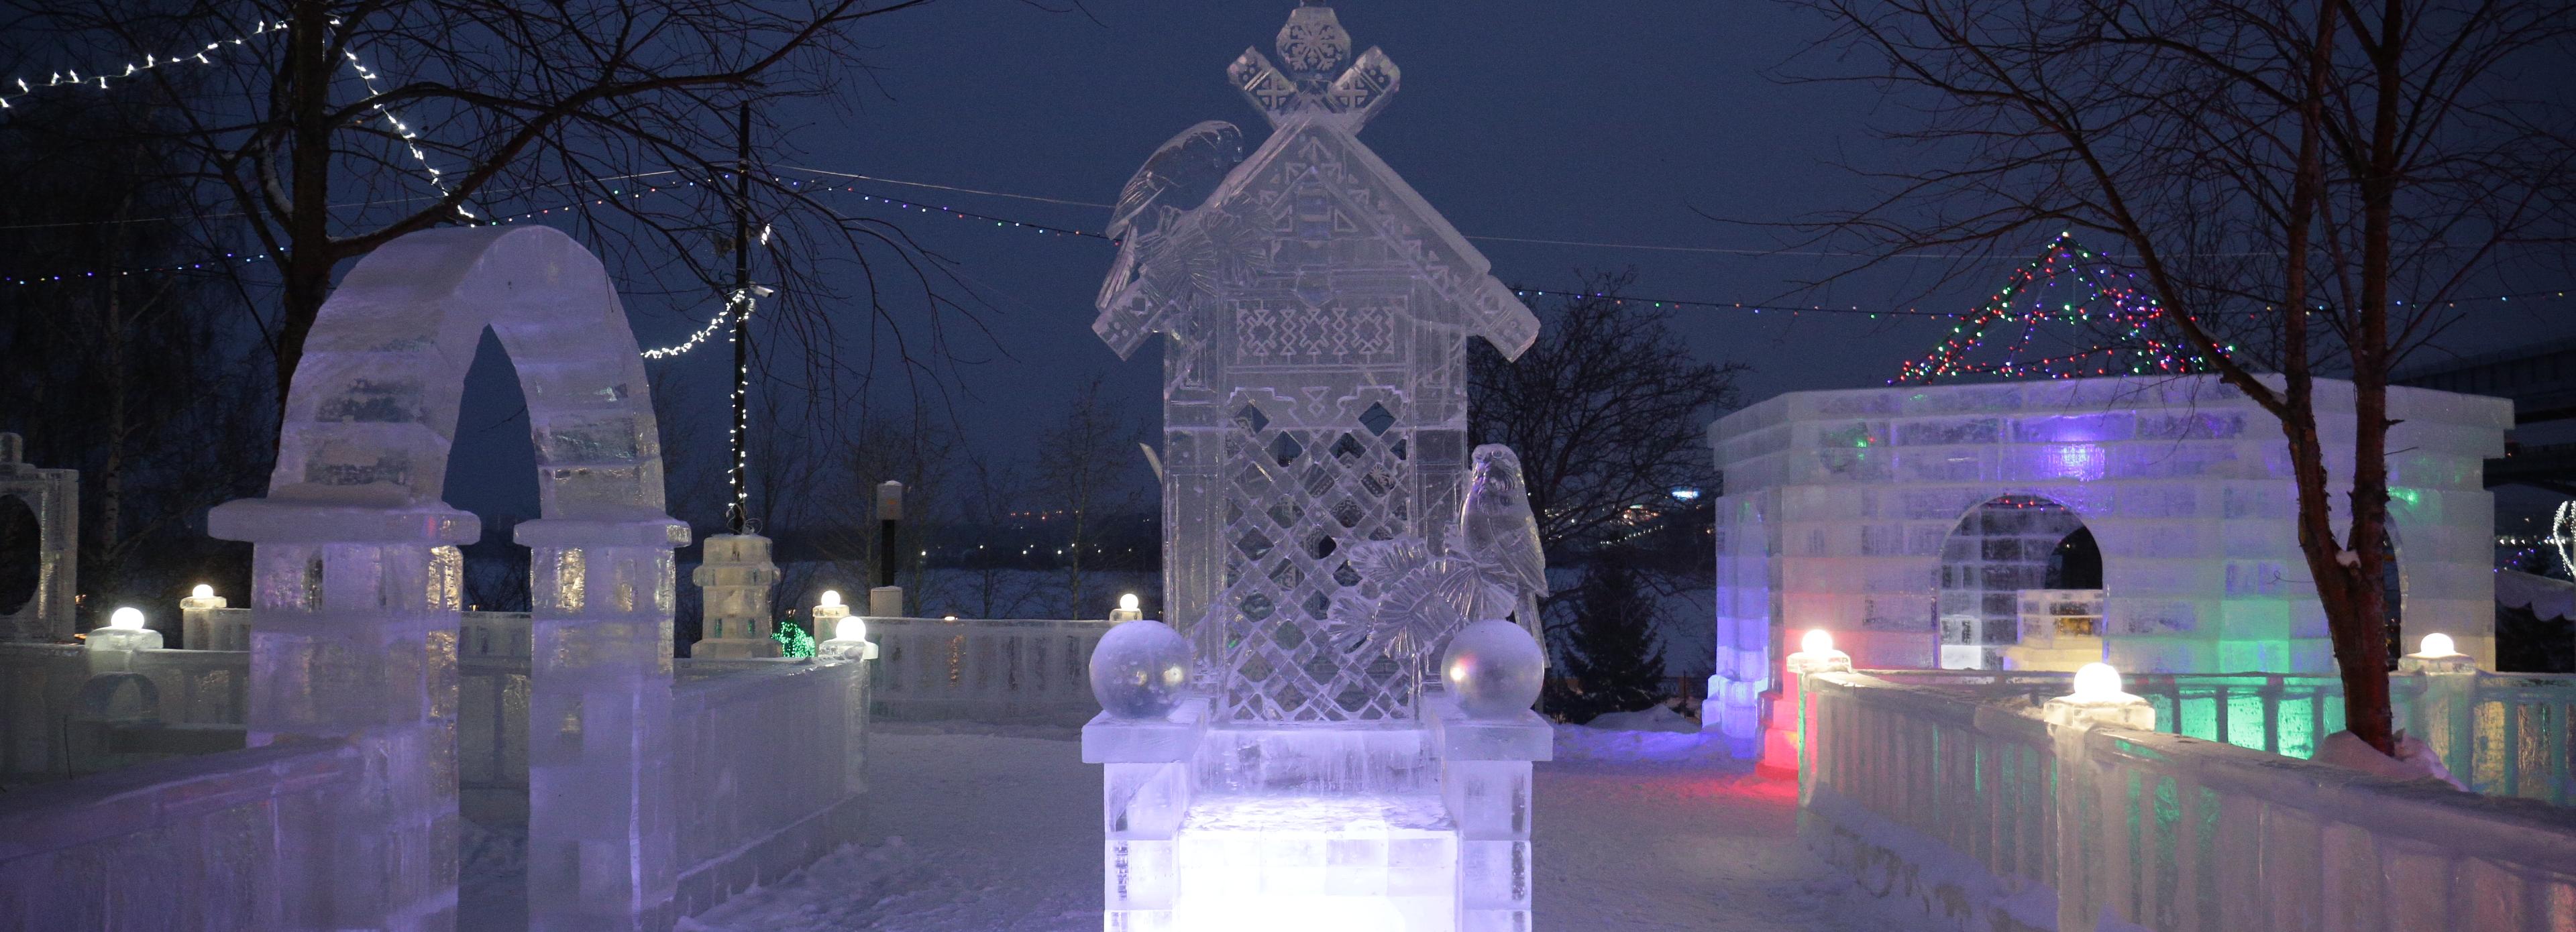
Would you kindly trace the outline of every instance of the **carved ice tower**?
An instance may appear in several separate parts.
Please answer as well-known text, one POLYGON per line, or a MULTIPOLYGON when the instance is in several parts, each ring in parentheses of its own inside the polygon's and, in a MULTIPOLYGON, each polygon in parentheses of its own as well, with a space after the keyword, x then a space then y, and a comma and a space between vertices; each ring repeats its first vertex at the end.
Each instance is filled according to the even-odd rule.
POLYGON ((1083 729, 1084 760, 1104 766, 1104 928, 1113 932, 1236 932, 1247 929, 1528 930, 1533 889, 1531 765, 1549 756, 1551 727, 1532 711, 1544 659, 1528 633, 1500 619, 1531 587, 1537 543, 1508 450, 1466 447, 1466 341, 1477 337, 1516 357, 1536 338, 1538 323, 1468 243, 1355 135, 1396 90, 1397 69, 1375 48, 1357 57, 1329 7, 1297 7, 1278 38, 1279 62, 1247 50, 1229 72, 1274 129, 1248 158, 1234 126, 1204 122, 1165 144, 1127 186, 1109 229, 1122 248, 1100 298, 1096 331, 1122 356, 1165 334, 1164 606, 1181 634, 1148 619, 1119 624, 1091 655, 1091 684, 1105 711, 1083 729), (1504 552, 1521 537, 1529 550, 1517 563, 1504 552))
POLYGON ((1326 636, 1330 602, 1360 579, 1344 559, 1351 545, 1406 535, 1439 541, 1456 521, 1467 467, 1465 340, 1481 337, 1516 358, 1536 337, 1539 323, 1459 233, 1356 136, 1398 89, 1398 68, 1377 48, 1357 56, 1330 7, 1295 8, 1277 40, 1278 64, 1255 49, 1243 52, 1228 74, 1274 128, 1268 140, 1244 159, 1238 132, 1224 123, 1204 123, 1165 145, 1126 188, 1112 231, 1123 248, 1098 300, 1097 333, 1124 358, 1157 332, 1165 335, 1164 609, 1191 642, 1222 719, 1304 722, 1410 719, 1418 684, 1403 663, 1326 636))

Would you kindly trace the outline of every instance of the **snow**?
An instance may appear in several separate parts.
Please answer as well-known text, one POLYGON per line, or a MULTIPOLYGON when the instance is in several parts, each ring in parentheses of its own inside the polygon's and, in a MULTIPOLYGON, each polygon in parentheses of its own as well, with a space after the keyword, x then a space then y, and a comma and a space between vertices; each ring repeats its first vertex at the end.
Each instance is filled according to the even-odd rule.
POLYGON ((2354 769, 2376 776, 2409 781, 2436 781, 2453 789, 2466 790, 2466 786, 2449 772, 2437 754, 2421 741, 2401 731, 2397 733, 2397 757, 2382 754, 2353 732, 2346 730, 2336 732, 2320 742, 2310 760, 2354 769))
MULTIPOLYGON (((1075 730, 881 724, 873 741, 869 837, 770 887, 747 892, 715 910, 679 924, 683 932, 1049 932, 1100 929, 1100 768, 1082 764, 1075 730)), ((1712 736, 1558 726, 1555 762, 1537 764, 1537 928, 1551 930, 1887 930, 1917 927, 1924 918, 1866 895, 1795 842, 1795 785, 1752 777, 1746 764, 1729 761, 1712 736)))
POLYGON ((1700 723, 1683 715, 1664 705, 1655 705, 1643 710, 1602 714, 1587 722, 1583 727, 1600 730, 1638 732, 1666 732, 1696 734, 1700 731, 1700 723))

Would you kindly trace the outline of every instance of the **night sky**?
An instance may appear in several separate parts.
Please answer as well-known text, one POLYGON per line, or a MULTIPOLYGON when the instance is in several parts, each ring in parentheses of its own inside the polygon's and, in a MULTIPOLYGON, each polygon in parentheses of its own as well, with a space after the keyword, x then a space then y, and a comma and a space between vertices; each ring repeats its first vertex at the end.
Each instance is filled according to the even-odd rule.
MULTIPOLYGON (((1404 72, 1401 92, 1361 136, 1466 235, 1704 249, 1780 249, 1788 234, 1718 219, 1780 223, 1863 203, 1871 190, 1849 170, 1904 157, 1872 129, 1907 125, 1912 115, 1863 85, 1782 84, 1783 73, 1833 70, 1832 54, 1801 55, 1826 29, 1816 16, 1777 3, 1652 0, 1346 0, 1335 5, 1357 51, 1380 45, 1404 72)), ((884 178, 1106 204, 1159 142, 1202 119, 1234 121, 1256 145, 1267 126, 1225 81, 1224 68, 1247 45, 1269 52, 1289 0, 1086 0, 1087 13, 1048 13, 1011 0, 956 0, 867 23, 875 82, 847 85, 837 113, 818 104, 774 162, 884 178)), ((963 431, 984 451, 1007 456, 1048 423, 1071 390, 1099 373, 1139 418, 1155 415, 1160 364, 1150 349, 1121 364, 1089 330, 1093 296, 1114 252, 1111 244, 914 214, 904 226, 925 247, 954 261, 995 337, 953 372, 954 407, 963 431)), ((1965 309, 2005 274, 1941 287, 1899 271, 1808 289, 1854 259, 1476 241, 1506 284, 1565 288, 1580 270, 1636 270, 1635 295, 1735 302, 1891 307, 1965 309)), ((1948 329, 1936 320, 1684 309, 1678 327, 1701 359, 1752 363, 1746 402, 1789 390, 1877 386, 1948 329)), ((478 513, 533 513, 532 460, 514 392, 488 341, 468 396, 447 498, 478 513)), ((658 389, 675 378, 696 417, 664 425, 666 449, 684 457, 721 447, 724 361, 702 353, 653 367, 658 389)), ((874 183, 867 186, 965 210, 1095 231, 1108 210, 874 183)), ((629 301, 640 340, 649 345, 674 341, 707 317, 710 307, 629 301)), ((2569 331, 2550 318, 2518 321, 2569 331)), ((890 388, 879 403, 907 403, 890 388)))

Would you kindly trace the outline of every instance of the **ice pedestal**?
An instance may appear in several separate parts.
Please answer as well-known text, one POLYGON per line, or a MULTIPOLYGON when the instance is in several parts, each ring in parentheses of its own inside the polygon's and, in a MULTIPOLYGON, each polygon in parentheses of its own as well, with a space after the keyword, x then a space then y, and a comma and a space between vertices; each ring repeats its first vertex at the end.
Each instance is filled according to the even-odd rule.
POLYGON ((1413 932, 1528 928, 1533 882, 1531 763, 1550 757, 1550 725, 1527 710, 1499 719, 1470 719, 1437 692, 1425 696, 1422 720, 1367 725, 1214 725, 1206 697, 1193 697, 1162 717, 1137 720, 1101 716, 1084 729, 1085 761, 1104 765, 1104 927, 1111 930, 1379 929, 1413 932))
POLYGON ((211 536, 254 543, 253 613, 246 722, 252 747, 293 740, 345 741, 369 762, 351 791, 332 799, 332 849, 316 857, 331 876, 308 878, 327 894, 308 901, 313 927, 453 928, 457 892, 456 643, 462 589, 460 544, 480 537, 476 518, 435 504, 405 508, 350 507, 270 499, 237 501, 217 507, 208 515, 211 536))
POLYGON ((518 525, 516 540, 531 548, 534 573, 530 714, 530 811, 527 888, 531 926, 538 929, 636 930, 669 928, 676 881, 673 817, 670 806, 673 549, 688 542, 688 528, 675 520, 603 521, 543 519, 518 525))

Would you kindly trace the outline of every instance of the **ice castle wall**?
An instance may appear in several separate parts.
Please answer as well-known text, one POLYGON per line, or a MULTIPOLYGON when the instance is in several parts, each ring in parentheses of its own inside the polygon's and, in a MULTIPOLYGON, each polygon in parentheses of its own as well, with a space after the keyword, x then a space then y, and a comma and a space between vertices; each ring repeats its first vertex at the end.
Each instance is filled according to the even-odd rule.
MULTIPOLYGON (((2092 531, 2102 552, 2108 660, 2138 672, 2325 671, 2333 664, 2321 609, 2295 538, 2293 484, 2278 423, 2241 393, 2211 377, 2158 377, 1790 393, 1732 413, 1708 429, 1727 494, 1717 502, 1716 676, 1710 686, 1723 730, 1740 744, 1753 740, 1760 695, 1775 678, 1785 633, 1825 628, 1862 668, 1925 668, 1939 665, 1938 599, 1941 546, 1970 510, 2001 495, 2035 495, 2066 506, 2092 531)), ((2464 651, 2492 663, 2491 497, 2482 487, 2483 460, 2500 455, 2513 410, 2507 400, 2392 387, 2390 477, 2405 630, 2450 632, 2464 651)), ((2349 481, 2352 389, 2348 383, 2320 381, 2318 391, 2332 482, 2349 481)))

